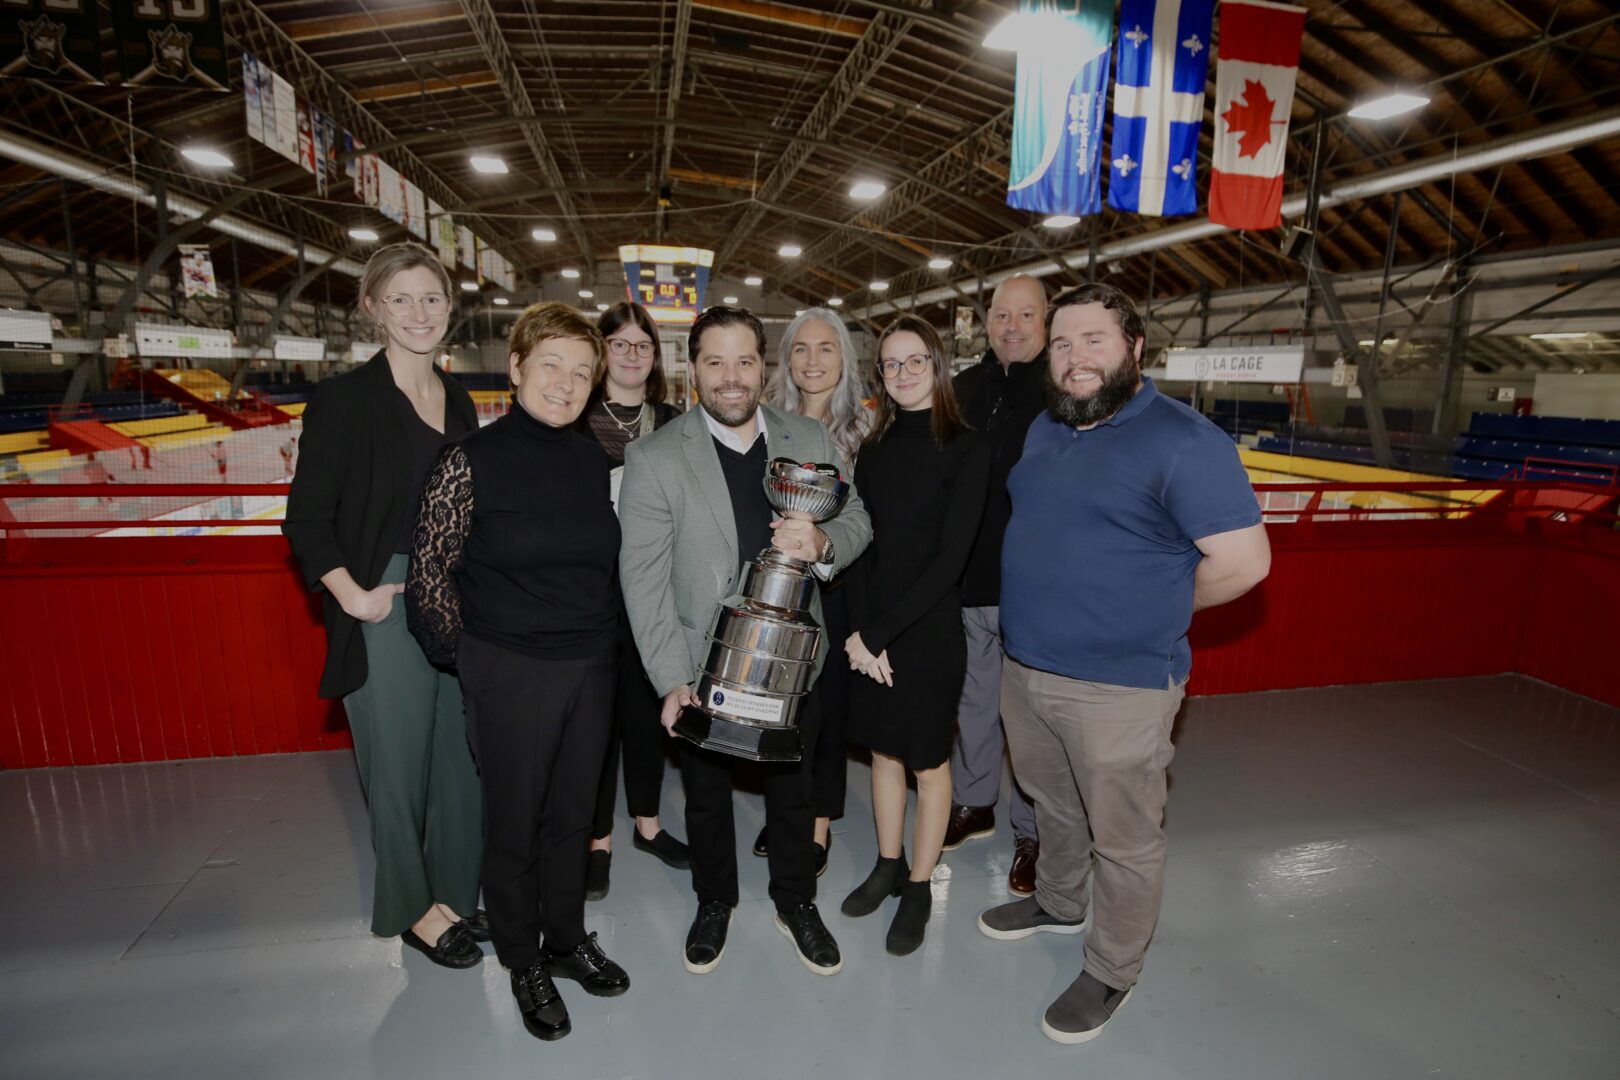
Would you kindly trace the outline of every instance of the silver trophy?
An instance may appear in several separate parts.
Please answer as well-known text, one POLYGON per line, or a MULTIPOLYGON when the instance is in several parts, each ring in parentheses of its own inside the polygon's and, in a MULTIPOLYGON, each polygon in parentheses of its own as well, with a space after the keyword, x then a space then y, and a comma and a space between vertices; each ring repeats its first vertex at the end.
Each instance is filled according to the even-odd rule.
MULTIPOLYGON (((799 761, 803 753, 796 714, 810 687, 822 629, 809 612, 816 584, 810 563, 769 547, 748 564, 740 596, 721 602, 711 625, 707 655, 694 691, 702 705, 684 707, 673 731, 699 746, 755 761, 799 761)), ((764 481, 767 499, 780 516, 822 522, 838 514, 848 496, 849 486, 832 466, 803 466, 783 457, 770 462, 764 481)))

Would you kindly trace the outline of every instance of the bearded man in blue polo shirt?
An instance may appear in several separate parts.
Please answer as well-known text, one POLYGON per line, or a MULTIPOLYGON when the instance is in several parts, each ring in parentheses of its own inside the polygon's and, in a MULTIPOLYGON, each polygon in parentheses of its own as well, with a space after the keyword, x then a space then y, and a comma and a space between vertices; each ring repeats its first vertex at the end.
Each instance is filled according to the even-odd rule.
POLYGON ((1015 940, 1039 933, 1086 934, 1084 971, 1044 1013, 1042 1031, 1057 1042, 1080 1043, 1097 1036, 1137 981, 1160 908, 1167 841, 1162 826, 1173 724, 1192 662, 1186 635, 1194 610, 1236 600, 1266 576, 1271 556, 1255 495, 1230 437, 1190 407, 1162 395, 1141 371, 1146 327, 1128 297, 1113 286, 1088 283, 1056 297, 1048 315, 1048 411, 1031 424, 1022 457, 1008 480, 1013 510, 1004 541, 1000 616, 1006 651, 1001 706, 1014 771, 1033 802, 1042 847, 1034 896, 986 910, 978 925, 992 939, 1015 940))

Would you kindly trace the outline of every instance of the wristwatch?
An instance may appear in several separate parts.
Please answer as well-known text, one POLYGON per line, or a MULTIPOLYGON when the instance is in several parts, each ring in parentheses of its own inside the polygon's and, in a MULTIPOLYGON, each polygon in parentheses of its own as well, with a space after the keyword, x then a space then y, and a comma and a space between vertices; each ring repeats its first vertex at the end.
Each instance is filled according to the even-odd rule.
POLYGON ((835 561, 835 546, 832 538, 823 532, 826 541, 822 555, 817 561, 817 565, 832 565, 835 561))

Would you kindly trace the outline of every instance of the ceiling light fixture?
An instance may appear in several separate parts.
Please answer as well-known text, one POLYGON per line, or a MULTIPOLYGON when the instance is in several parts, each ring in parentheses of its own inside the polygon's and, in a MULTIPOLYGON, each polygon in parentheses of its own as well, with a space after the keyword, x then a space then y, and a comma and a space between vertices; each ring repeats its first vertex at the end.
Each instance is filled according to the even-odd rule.
POLYGON ((778 253, 780 257, 787 258, 796 258, 802 254, 802 249, 799 245, 790 243, 779 246, 778 253))
POLYGON ((584 299, 594 299, 594 291, 587 289, 579 289, 578 294, 579 298, 584 299))
POLYGON ((508 166, 502 157, 490 155, 472 155, 469 159, 471 166, 479 173, 494 175, 508 174, 508 166))
POLYGON ((849 196, 853 199, 864 201, 869 201, 877 198, 884 194, 887 189, 886 184, 881 181, 868 179, 855 182, 849 190, 849 196))
POLYGON ((544 243, 555 242, 557 239, 557 234, 554 229, 543 227, 538 227, 533 230, 531 235, 535 241, 544 243))
POLYGON ((220 152, 211 148, 194 146, 182 148, 181 155, 196 164, 210 168, 231 168, 234 163, 231 158, 220 152))
POLYGON ((1069 215, 1058 214, 1049 216, 1040 223, 1047 229, 1062 229, 1071 227, 1079 223, 1080 217, 1069 215))
POLYGON ((1590 336, 1590 332, 1585 331, 1577 332, 1542 332, 1529 335, 1532 340, 1573 340, 1584 339, 1590 336))
POLYGON ((510 302, 508 298, 503 296, 498 296, 492 299, 493 304, 497 306, 507 306, 510 302))
POLYGON ((566 279, 578 279, 580 276, 580 270, 570 267, 565 267, 560 270, 561 276, 566 279))
POLYGON ((379 234, 372 229, 356 227, 348 230, 348 236, 356 241, 369 242, 375 242, 379 240, 379 234))
POLYGON ((1429 104, 1431 98, 1416 94, 1401 92, 1395 92, 1362 103, 1352 108, 1348 114, 1351 118, 1375 120, 1381 120, 1404 114, 1429 104))
POLYGON ((763 285, 763 277, 756 275, 750 275, 744 279, 744 285, 751 287, 758 287, 763 285))
POLYGON ((464 280, 460 282, 460 289, 466 292, 478 292, 480 287, 476 281, 464 280))
POLYGON ((1061 53, 1081 50, 1087 44, 1087 34, 1083 27, 1073 19, 1055 11, 1036 12, 1028 11, 1011 14, 1000 21, 983 40, 982 45, 988 49, 1019 52, 1052 51, 1061 53))
POLYGON ((844 303, 843 299, 836 297, 827 299, 827 306, 834 308, 841 307, 844 303))
POLYGON ((952 264, 952 260, 942 256, 937 256, 930 259, 927 264, 928 268, 935 271, 942 271, 950 268, 952 264))
POLYGON ((875 280, 869 283, 869 289, 874 292, 886 292, 889 288, 889 282, 882 280, 875 280))
POLYGON ((596 304, 596 309, 599 311, 604 312, 608 310, 610 305, 604 302, 600 302, 596 304))
POLYGON ((738 297, 734 296, 729 296, 722 298, 722 304, 729 306, 733 306, 739 303, 738 297))

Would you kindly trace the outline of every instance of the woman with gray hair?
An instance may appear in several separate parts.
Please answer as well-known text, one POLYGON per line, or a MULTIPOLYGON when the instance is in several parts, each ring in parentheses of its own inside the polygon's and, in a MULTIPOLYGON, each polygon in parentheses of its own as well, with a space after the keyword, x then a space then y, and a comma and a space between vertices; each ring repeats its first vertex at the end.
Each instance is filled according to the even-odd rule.
MULTIPOLYGON (((837 464, 846 479, 853 474, 856 454, 873 426, 873 414, 866 402, 867 389, 849 332, 835 311, 819 307, 803 311, 788 325, 780 344, 779 362, 765 390, 766 402, 824 423, 841 460, 837 464)), ((818 874, 825 870, 830 842, 830 821, 843 816, 847 756, 843 737, 850 681, 847 665, 834 663, 825 667, 806 707, 821 714, 812 763, 813 800, 815 816, 814 839, 818 874)), ((822 585, 823 616, 828 641, 839 642, 849 635, 848 616, 841 579, 822 585)), ((764 829, 754 843, 753 853, 763 857, 769 853, 764 829)))

